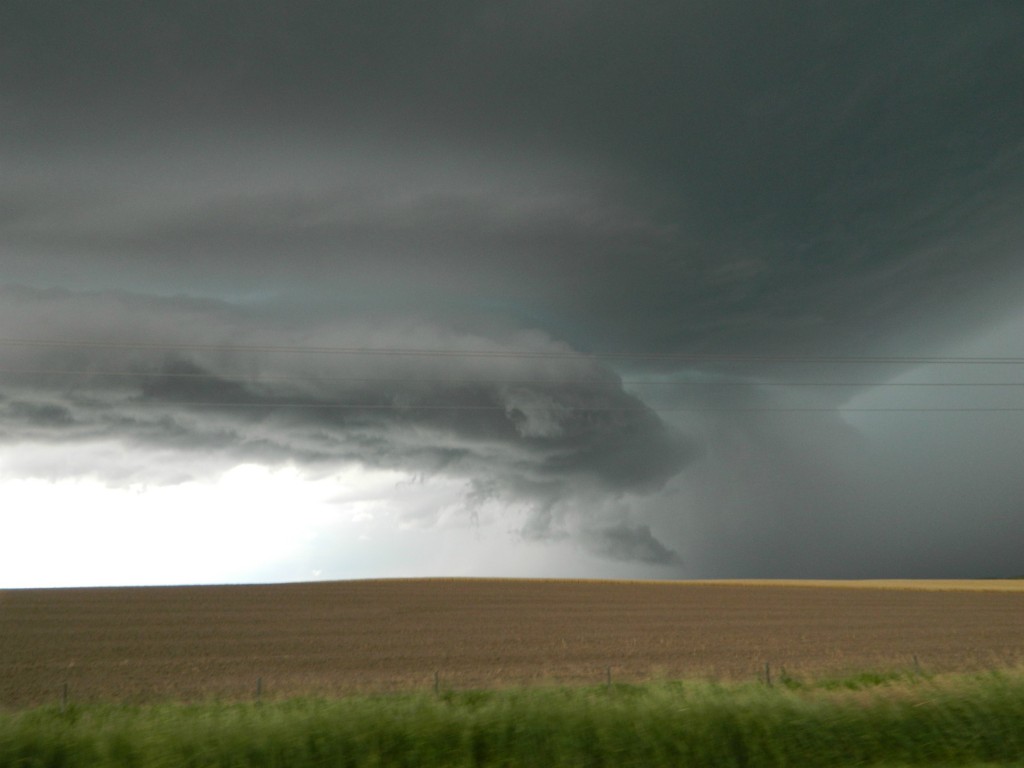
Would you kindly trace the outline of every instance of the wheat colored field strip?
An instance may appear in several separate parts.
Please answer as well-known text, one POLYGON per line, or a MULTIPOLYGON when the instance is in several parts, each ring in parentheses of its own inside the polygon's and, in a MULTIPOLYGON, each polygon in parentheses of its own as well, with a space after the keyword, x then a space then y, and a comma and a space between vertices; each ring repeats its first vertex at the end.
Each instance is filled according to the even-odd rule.
POLYGON ((1024 663, 1024 590, 992 589, 994 582, 915 583, 917 588, 893 588, 890 581, 869 589, 867 583, 737 582, 638 582, 468 579, 426 579, 245 586, 0 591, 0 708, 56 701, 66 684, 72 698, 131 701, 253 698, 258 684, 263 697, 427 689, 436 684, 451 688, 602 682, 609 670, 616 681, 668 678, 754 679, 768 664, 796 675, 842 674, 860 670, 907 669, 916 663, 931 673, 1014 666, 1024 663))
POLYGON ((1024 578, 1020 579, 933 579, 876 579, 854 580, 708 580, 688 582, 692 584, 721 585, 780 586, 819 587, 855 589, 885 589, 908 590, 946 591, 997 592, 1024 592, 1024 578))

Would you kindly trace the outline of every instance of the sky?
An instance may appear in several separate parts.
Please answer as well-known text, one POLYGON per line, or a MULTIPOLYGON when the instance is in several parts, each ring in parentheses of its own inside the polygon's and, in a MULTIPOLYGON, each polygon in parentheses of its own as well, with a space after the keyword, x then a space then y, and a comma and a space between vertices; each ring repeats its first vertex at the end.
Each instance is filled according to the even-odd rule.
POLYGON ((0 587, 267 582, 438 575, 680 579, 733 578, 1007 577, 1024 574, 1024 56, 1024 5, 1014 0, 587 1, 237 0, 5 0, 0 22, 0 587))

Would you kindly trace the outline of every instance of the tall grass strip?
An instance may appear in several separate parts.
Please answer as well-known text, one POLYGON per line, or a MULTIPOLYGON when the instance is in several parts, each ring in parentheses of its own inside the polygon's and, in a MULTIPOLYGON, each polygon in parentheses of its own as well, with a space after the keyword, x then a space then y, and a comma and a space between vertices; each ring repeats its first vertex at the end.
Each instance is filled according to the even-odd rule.
POLYGON ((995 673, 943 680, 909 677, 850 678, 850 684, 730 685, 687 683, 454 692, 331 700, 317 699, 188 705, 170 703, 158 705, 70 704, 0 714, 0 768, 179 768, 277 768, 393 766, 491 766, 553 768, 561 766, 815 766, 1024 765, 1024 677, 995 673))

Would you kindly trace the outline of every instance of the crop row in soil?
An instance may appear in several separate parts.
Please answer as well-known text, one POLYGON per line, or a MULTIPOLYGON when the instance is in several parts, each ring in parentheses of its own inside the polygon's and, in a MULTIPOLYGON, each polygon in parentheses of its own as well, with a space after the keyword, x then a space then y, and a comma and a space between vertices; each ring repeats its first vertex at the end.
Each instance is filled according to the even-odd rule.
POLYGON ((149 701, 161 699, 252 698, 258 683, 264 696, 327 695, 431 688, 435 683, 452 688, 603 682, 609 672, 619 682, 658 678, 752 679, 762 672, 766 663, 795 675, 843 674, 858 671, 920 667, 932 673, 1020 665, 1024 632, 1024 591, 971 591, 967 589, 854 589, 793 584, 422 579, 248 586, 0 590, 0 707, 17 707, 56 701, 66 688, 75 700, 149 701))

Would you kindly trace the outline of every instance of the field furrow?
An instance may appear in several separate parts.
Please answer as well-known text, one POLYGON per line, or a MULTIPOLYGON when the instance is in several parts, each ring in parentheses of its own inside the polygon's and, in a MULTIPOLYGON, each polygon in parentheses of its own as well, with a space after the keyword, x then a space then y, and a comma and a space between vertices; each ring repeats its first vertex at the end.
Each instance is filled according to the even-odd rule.
POLYGON ((921 668, 933 672, 1015 666, 1024 661, 1024 591, 1010 583, 958 582, 945 588, 894 588, 894 582, 863 589, 837 584, 623 582, 471 579, 426 579, 245 586, 0 591, 0 707, 17 707, 57 700, 66 686, 75 700, 241 699, 254 697, 258 681, 264 697, 423 689, 438 684, 447 688, 490 687, 544 683, 592 683, 604 681, 609 669, 616 681, 668 678, 753 679, 769 667, 799 675, 845 674, 853 671, 921 668))

